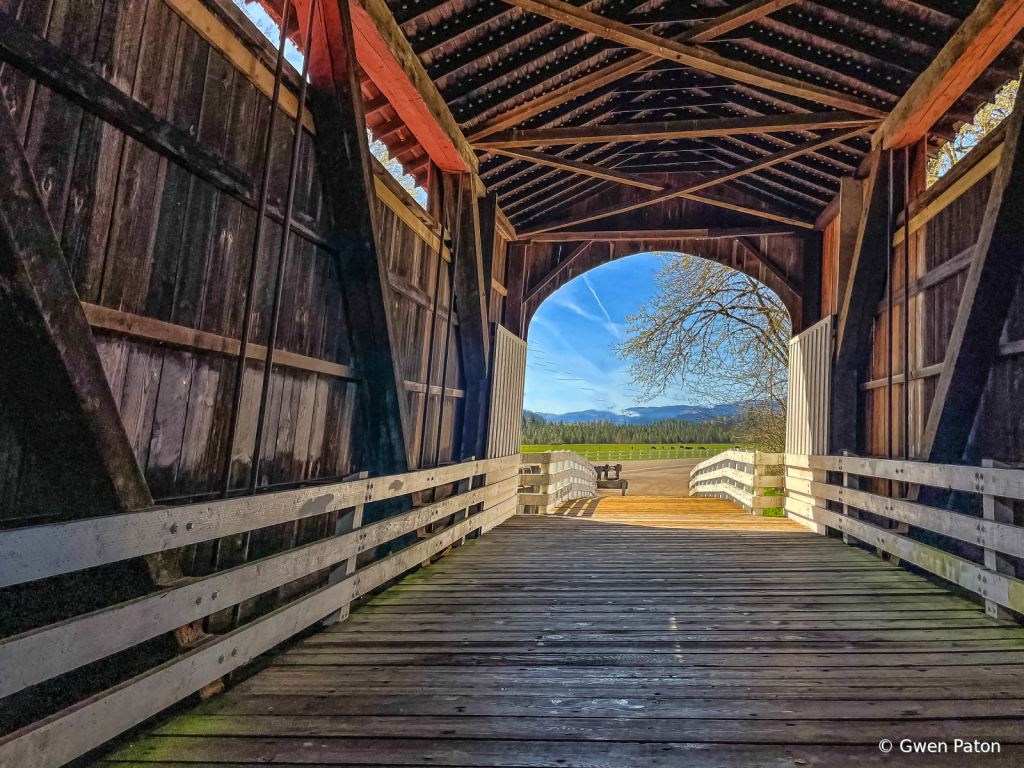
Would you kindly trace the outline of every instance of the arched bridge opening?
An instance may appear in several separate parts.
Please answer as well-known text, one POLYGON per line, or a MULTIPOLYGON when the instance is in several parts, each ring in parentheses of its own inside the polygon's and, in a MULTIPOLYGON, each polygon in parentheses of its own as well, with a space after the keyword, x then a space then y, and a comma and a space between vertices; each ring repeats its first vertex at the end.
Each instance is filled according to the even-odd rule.
POLYGON ((260 0, 0 0, 0 765, 21 768, 102 765, 636 766, 867 765, 898 757, 910 766, 1022 765, 1021 620, 1024 604, 1022 355, 1020 223, 1024 218, 1024 106, 1002 89, 1020 75, 1024 5, 1019 0, 866 2, 563 3, 558 0, 260 0), (655 250, 699 254, 765 283, 792 315, 790 441, 784 452, 724 451, 695 465, 690 509, 628 493, 576 511, 596 490, 590 462, 551 451, 528 476, 519 453, 527 331, 540 303, 573 278, 608 262, 655 250), (757 516, 771 487, 785 517, 757 516))

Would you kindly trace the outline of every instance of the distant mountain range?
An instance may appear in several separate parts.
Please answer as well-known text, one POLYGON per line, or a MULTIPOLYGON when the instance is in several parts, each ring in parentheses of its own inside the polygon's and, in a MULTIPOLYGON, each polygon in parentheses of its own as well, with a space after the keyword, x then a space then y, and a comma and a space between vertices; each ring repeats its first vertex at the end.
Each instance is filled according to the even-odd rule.
POLYGON ((740 409, 734 405, 721 405, 707 408, 684 405, 672 405, 653 407, 635 407, 627 409, 623 414, 605 410, 589 410, 560 414, 536 412, 540 416, 550 422, 573 423, 607 420, 619 425, 634 424, 650 424, 669 419, 675 419, 695 423, 703 423, 719 418, 727 418, 735 416, 740 409))

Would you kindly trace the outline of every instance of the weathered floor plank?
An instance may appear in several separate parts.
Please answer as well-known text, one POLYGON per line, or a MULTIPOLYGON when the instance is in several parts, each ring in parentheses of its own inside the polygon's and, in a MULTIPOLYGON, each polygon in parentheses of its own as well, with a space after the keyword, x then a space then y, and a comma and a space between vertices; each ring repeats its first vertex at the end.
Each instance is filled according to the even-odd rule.
POLYGON ((348 618, 277 657, 271 666, 230 691, 164 724, 108 759, 118 768, 271 765, 374 766, 535 766, 580 768, 820 766, 1009 766, 1024 765, 1024 628, 988 618, 980 607, 857 549, 811 534, 786 519, 754 517, 720 500, 609 498, 558 516, 519 516, 406 579, 348 618), (899 740, 946 743, 948 752, 901 754, 899 740), (999 753, 955 752, 956 740, 999 743, 999 753), (888 756, 877 746, 885 738, 897 743, 888 756))

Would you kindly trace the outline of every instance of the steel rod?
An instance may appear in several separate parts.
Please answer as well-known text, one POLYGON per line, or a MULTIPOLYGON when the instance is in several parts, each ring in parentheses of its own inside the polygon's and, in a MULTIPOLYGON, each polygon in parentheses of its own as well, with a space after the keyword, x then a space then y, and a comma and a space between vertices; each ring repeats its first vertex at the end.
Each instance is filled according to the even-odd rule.
POLYGON ((264 435, 266 412, 272 380, 273 361, 276 348, 291 229, 291 223, 298 175, 297 170, 299 162, 303 133, 302 123, 308 83, 308 72, 312 41, 312 26, 318 0, 311 0, 306 29, 300 87, 298 99, 285 205, 279 250, 275 289, 270 322, 260 401, 253 452, 253 459, 250 466, 249 489, 250 494, 256 493, 259 479, 259 469, 264 435))
POLYGON ((441 217, 442 223, 436 265, 434 287, 429 321, 430 328, 427 353, 426 386, 423 401, 423 411, 420 430, 420 446, 418 462, 418 467, 423 467, 426 445, 426 428, 429 405, 429 396, 430 382, 433 371, 434 347, 434 342, 436 334, 437 312, 439 298, 440 276, 441 270, 444 263, 443 254, 446 232, 450 231, 449 209, 445 202, 443 183, 437 187, 441 193, 441 217))
POLYGON ((904 407, 903 411, 904 421, 904 446, 903 457, 908 460, 910 456, 910 422, 909 405, 910 383, 909 328, 910 266, 909 268, 911 245, 909 228, 910 190, 910 149, 909 145, 905 147, 904 158, 904 235, 903 246, 904 250, 903 279, 904 285, 903 308, 903 361, 904 383, 904 407))
POLYGON ((894 150, 889 150, 887 169, 888 192, 886 240, 887 244, 887 261, 888 305, 887 327, 888 333, 887 356, 887 428, 888 446, 887 455, 890 460, 893 456, 893 423, 892 406, 893 384, 893 369, 892 365, 893 349, 893 250, 892 240, 893 230, 894 182, 893 164, 894 150))
POLYGON ((247 353, 252 327, 252 314, 258 273, 259 255, 262 247, 269 193, 269 181, 272 162, 274 129, 278 110, 284 69, 287 20, 291 9, 291 0, 284 0, 274 85, 264 151, 262 178, 253 249, 243 313, 243 324, 235 376, 227 442, 227 457, 223 480, 222 497, 227 497, 230 493, 232 460, 237 431, 247 353))

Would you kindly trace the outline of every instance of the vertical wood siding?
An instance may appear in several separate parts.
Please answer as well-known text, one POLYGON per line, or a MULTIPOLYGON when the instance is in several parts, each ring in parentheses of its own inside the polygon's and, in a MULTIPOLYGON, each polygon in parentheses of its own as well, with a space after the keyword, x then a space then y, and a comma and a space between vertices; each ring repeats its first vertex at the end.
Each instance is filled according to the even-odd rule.
MULTIPOLYGON (((47 210, 83 302, 232 340, 240 337, 257 218, 253 203, 227 194, 6 65, 0 65, 0 85, 17 123, 47 210)), ((94 4, 57 0, 26 0, 9 8, 28 28, 84 62, 128 94, 254 180, 260 179, 271 100, 161 0, 105 0, 94 4)), ((237 357, 96 328, 94 333, 106 374, 138 460, 156 500, 176 503, 218 492, 228 461, 227 437, 237 357)), ((358 468, 358 446, 353 444, 353 421, 359 396, 359 382, 275 363, 258 472, 260 488, 339 478, 358 468)), ((352 354, 338 258, 316 234, 330 225, 317 173, 313 136, 303 129, 295 206, 277 349, 358 369, 352 354)), ((411 285, 432 305, 438 257, 400 218, 378 201, 380 254, 395 282, 411 285)), ((430 311, 396 290, 391 305, 401 368, 408 383, 425 383, 430 311)), ((234 453, 230 458, 232 485, 244 486, 251 468, 263 362, 248 362, 234 453)), ((261 251, 254 303, 253 343, 266 345, 282 224, 269 218, 261 251)), ((0 427, 1 489, 0 518, 21 518, 16 488, 26 488, 31 467, 15 434, 0 427)), ((280 111, 273 139, 271 206, 282 209, 295 122, 280 111)), ((435 453, 440 396, 409 391, 414 422, 405 426, 411 446, 425 432, 435 453)), ((448 264, 443 262, 431 384, 440 385, 448 297, 448 264)), ((446 397, 439 461, 450 461, 462 399, 446 397)), ((459 337, 456 325, 451 335, 446 387, 460 393, 459 337)), ((34 509, 32 515, 58 514, 56 502, 52 510, 34 509)))
MULTIPOLYGON (((909 299, 909 358, 911 377, 909 385, 897 380, 892 387, 891 404, 887 385, 883 383, 862 393, 866 407, 866 445, 870 456, 885 456, 889 453, 888 408, 892 408, 893 454, 902 457, 908 436, 903 434, 903 416, 909 395, 910 456, 921 456, 921 440, 935 393, 937 367, 943 363, 962 295, 968 269, 962 268, 931 284, 909 299)), ((1018 292, 1003 334, 1003 351, 990 377, 970 452, 977 458, 992 458, 1009 463, 1024 463, 1024 420, 1019 406, 1024 380, 1024 346, 1012 343, 1024 339, 1024 298, 1018 292)), ((917 281, 964 254, 978 239, 994 175, 989 173, 941 210, 905 242, 895 246, 890 284, 898 294, 903 288, 903 260, 908 252, 910 281, 917 281)), ((874 325, 871 363, 867 379, 880 383, 887 378, 890 364, 894 377, 903 375, 903 300, 894 303, 890 354, 888 310, 881 306, 874 325)))
POLYGON ((511 455, 519 452, 520 446, 527 353, 527 344, 505 328, 496 326, 493 351, 486 459, 511 455))
POLYGON ((789 344, 789 381, 787 405, 786 453, 823 455, 828 453, 828 437, 833 321, 832 315, 827 315, 824 319, 791 340, 789 344))

